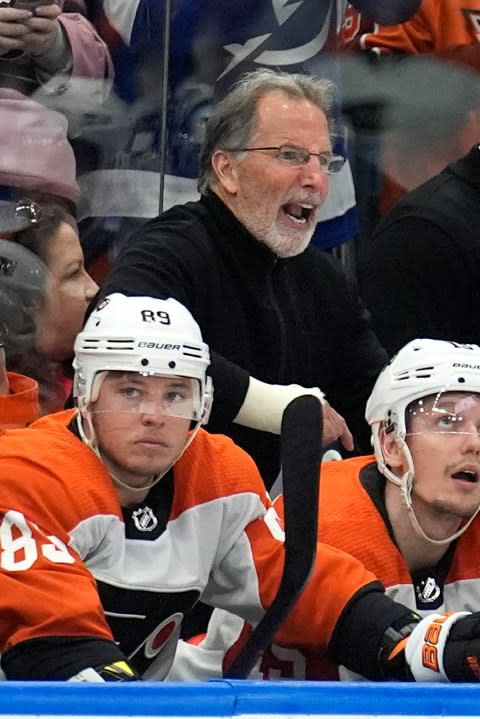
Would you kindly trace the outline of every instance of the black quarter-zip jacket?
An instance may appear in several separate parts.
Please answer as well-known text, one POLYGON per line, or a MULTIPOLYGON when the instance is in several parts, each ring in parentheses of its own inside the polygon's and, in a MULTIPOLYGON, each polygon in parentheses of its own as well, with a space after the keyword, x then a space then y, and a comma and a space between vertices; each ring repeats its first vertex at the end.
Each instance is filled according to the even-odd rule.
POLYGON ((312 246, 296 257, 281 259, 255 238, 214 193, 209 193, 198 201, 176 206, 148 222, 123 244, 112 271, 101 290, 101 296, 114 292, 161 297, 173 296, 192 312, 212 353, 211 374, 214 386, 214 404, 207 430, 227 434, 254 457, 268 488, 272 484, 279 470, 279 437, 232 423, 246 396, 250 375, 264 382, 282 384, 297 383, 306 387, 319 386, 335 409, 343 415, 361 447, 368 451, 370 432, 363 418, 366 401, 377 376, 387 360, 386 353, 371 330, 369 317, 352 283, 348 280, 336 258, 312 246))

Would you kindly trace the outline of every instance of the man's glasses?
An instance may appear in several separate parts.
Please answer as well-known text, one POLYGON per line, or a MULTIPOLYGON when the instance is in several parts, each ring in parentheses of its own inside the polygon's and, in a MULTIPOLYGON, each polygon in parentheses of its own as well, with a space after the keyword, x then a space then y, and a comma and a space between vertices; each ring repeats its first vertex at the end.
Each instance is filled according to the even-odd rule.
POLYGON ((304 148, 288 145, 282 145, 277 147, 257 147, 235 148, 224 148, 228 152, 270 151, 275 153, 275 157, 284 163, 293 166, 305 166, 309 161, 311 156, 317 157, 321 168, 326 174, 336 174, 341 170, 345 162, 345 157, 328 152, 315 153, 311 152, 304 148))

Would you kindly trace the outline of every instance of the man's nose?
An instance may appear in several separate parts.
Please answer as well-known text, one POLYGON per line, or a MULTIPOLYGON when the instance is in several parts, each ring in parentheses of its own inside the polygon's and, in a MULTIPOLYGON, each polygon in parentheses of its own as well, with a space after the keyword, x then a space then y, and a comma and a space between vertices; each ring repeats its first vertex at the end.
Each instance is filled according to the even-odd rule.
POLYGON ((463 445, 464 452, 472 451, 476 453, 480 453, 480 429, 475 425, 473 424, 468 427, 464 436, 465 437, 463 445))
POLYGON ((148 401, 144 405, 141 409, 142 420, 144 424, 149 425, 154 425, 164 424, 166 416, 163 404, 162 402, 148 401))
POLYGON ((315 191, 320 193, 323 197, 327 195, 329 184, 329 176, 321 166, 319 158, 315 155, 311 155, 309 161, 301 167, 300 180, 302 187, 312 187, 315 191))

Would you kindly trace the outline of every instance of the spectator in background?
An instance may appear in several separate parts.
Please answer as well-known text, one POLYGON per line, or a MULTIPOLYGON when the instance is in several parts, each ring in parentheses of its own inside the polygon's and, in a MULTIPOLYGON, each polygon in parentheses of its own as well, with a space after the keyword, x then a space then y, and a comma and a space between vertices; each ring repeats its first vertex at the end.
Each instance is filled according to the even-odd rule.
POLYGON ((68 132, 77 160, 83 160, 77 166, 81 172, 84 163, 89 166, 92 154, 85 142, 80 142, 79 135, 87 117, 91 118, 102 109, 110 94, 113 75, 113 67, 107 46, 88 19, 80 11, 86 12, 81 2, 77 3, 70 0, 52 0, 39 5, 31 4, 24 0, 0 3, 0 93, 10 90, 31 97, 44 106, 59 110, 68 120, 68 132))
POLYGON ((462 157, 479 137, 480 125, 479 77, 480 63, 479 29, 480 0, 422 0, 418 11, 404 23, 380 27, 361 36, 360 45, 363 49, 380 56, 379 69, 384 64, 391 68, 398 64, 398 78, 391 74, 392 85, 396 85, 407 72, 410 79, 405 97, 405 111, 400 106, 398 115, 381 140, 381 160, 382 186, 379 205, 379 215, 385 214, 408 192, 438 173, 448 164, 462 157), (423 56, 415 64, 408 64, 411 56, 423 56), (431 72, 433 58, 438 61, 435 75, 431 72), (465 70, 464 75, 459 71, 459 67, 465 70))
POLYGON ((480 147, 477 143, 466 155, 408 194, 382 219, 364 253, 359 268, 359 276, 362 296, 372 315, 373 326, 379 338, 391 355, 406 342, 416 337, 442 338, 465 343, 480 343, 480 239, 478 231, 480 220, 480 147))
MULTIPOLYGON (((443 170, 446 166, 466 154, 480 135, 480 78, 464 71, 456 72, 455 68, 449 70, 445 65, 442 69, 448 79, 444 86, 446 94, 445 102, 435 103, 428 108, 422 102, 420 106, 405 108, 402 118, 398 116, 394 127, 386 131, 382 138, 383 147, 382 164, 384 176, 379 208, 379 217, 384 216, 407 194, 443 170), (459 81, 454 85, 455 76, 459 81)), ((422 67, 417 65, 419 86, 424 84, 421 79, 422 67)), ((442 83, 438 83, 437 90, 441 91, 442 83)))
POLYGON ((389 24, 385 27, 377 27, 373 32, 363 34, 360 39, 362 49, 373 50, 376 54, 393 53, 423 54, 432 53, 442 57, 462 59, 466 47, 474 47, 478 45, 480 2, 476 0, 422 0, 416 13, 399 24, 389 24))
POLYGON ((330 175, 342 166, 343 158, 333 155, 329 125, 332 96, 332 83, 309 76, 261 70, 247 75, 216 107, 207 124, 201 159, 200 201, 174 207, 142 227, 123 245, 113 269, 102 289, 102 296, 114 292, 174 297, 191 309, 213 351, 212 372, 217 397, 208 429, 230 435, 254 458, 269 489, 279 473, 279 434, 282 411, 295 395, 326 392, 324 442, 340 440, 348 451, 354 448, 343 414, 361 446, 368 447, 369 433, 363 418, 363 408, 378 371, 386 362, 386 355, 370 328, 367 315, 356 292, 333 257, 309 245, 319 212, 327 195, 330 175))
POLYGON ((15 201, 26 197, 41 202, 61 204, 74 218, 79 197, 79 189, 77 181, 75 157, 67 136, 68 126, 66 118, 60 113, 46 108, 36 101, 8 88, 0 88, 0 124, 2 131, 0 138, 0 200, 15 201))
MULTIPOLYGON (((32 378, 10 370, 6 363, 6 348, 18 350, 23 347, 28 352, 34 344, 35 328, 32 316, 41 303, 45 296, 48 272, 42 261, 28 250, 13 242, 0 238, 0 429, 25 426, 37 419, 39 415, 38 382, 32 378)), ((23 220, 17 212, 19 223, 11 211, 6 218, 6 205, 0 207, 1 218, 0 225, 2 231, 10 232, 23 226, 23 220)))
POLYGON ((7 2, 0 2, 0 86, 11 88, 28 95, 32 94, 38 86, 50 83, 49 87, 51 92, 58 90, 64 93, 68 89, 70 77, 87 77, 104 81, 112 78, 113 68, 107 47, 87 18, 77 13, 62 12, 65 0, 35 6, 33 10, 28 9, 28 3, 23 3, 18 7, 7 2))
MULTIPOLYGON (((18 252, 23 244, 35 257, 32 265, 45 267, 45 272, 36 276, 42 280, 43 291, 27 304, 9 288, 11 311, 2 316, 6 337, 2 339, 5 345, 8 370, 19 372, 39 381, 42 413, 62 407, 69 390, 62 372, 62 362, 72 357, 74 337, 82 326, 85 310, 97 288, 83 268, 83 256, 74 219, 79 193, 74 155, 67 138, 67 121, 61 114, 46 108, 15 90, 1 87, 0 97, 0 225, 4 237, 17 242, 18 252), (17 319, 23 329, 16 328, 17 319)), ((28 264, 23 254, 20 266, 25 268, 28 264)), ((13 268, 7 256, 7 272, 13 268)))
POLYGON ((59 205, 40 205, 24 199, 15 205, 6 203, 0 204, 0 224, 3 236, 10 239, 0 239, 0 426, 23 426, 35 420, 39 414, 61 409, 71 390, 71 360, 75 338, 82 326, 87 306, 98 288, 85 271, 77 230, 70 215, 59 205))
POLYGON ((59 410, 63 407, 71 391, 71 362, 75 337, 82 327, 86 311, 98 288, 84 268, 84 260, 76 226, 69 214, 60 205, 41 205, 25 201, 25 211, 31 212, 32 220, 30 226, 13 235, 11 240, 27 250, 42 261, 46 269, 42 296, 23 310, 29 325, 29 332, 20 335, 15 328, 16 317, 14 313, 3 320, 6 330, 4 342, 8 368, 36 380, 39 384, 41 412, 45 413, 59 410))

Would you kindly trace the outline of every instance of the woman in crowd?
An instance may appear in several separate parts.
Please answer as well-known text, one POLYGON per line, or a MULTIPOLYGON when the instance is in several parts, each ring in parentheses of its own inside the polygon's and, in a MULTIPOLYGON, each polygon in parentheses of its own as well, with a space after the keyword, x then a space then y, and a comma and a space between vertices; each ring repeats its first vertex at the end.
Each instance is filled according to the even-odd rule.
POLYGON ((7 321, 4 340, 8 369, 28 376, 39 382, 40 410, 42 414, 61 409, 70 392, 70 364, 75 336, 81 329, 88 304, 99 288, 85 270, 83 254, 75 221, 59 204, 42 205, 25 200, 22 211, 30 214, 30 225, 9 238, 35 255, 43 262, 47 270, 44 293, 24 308, 23 314, 26 323, 31 324, 31 331, 24 327, 21 332, 7 321))

